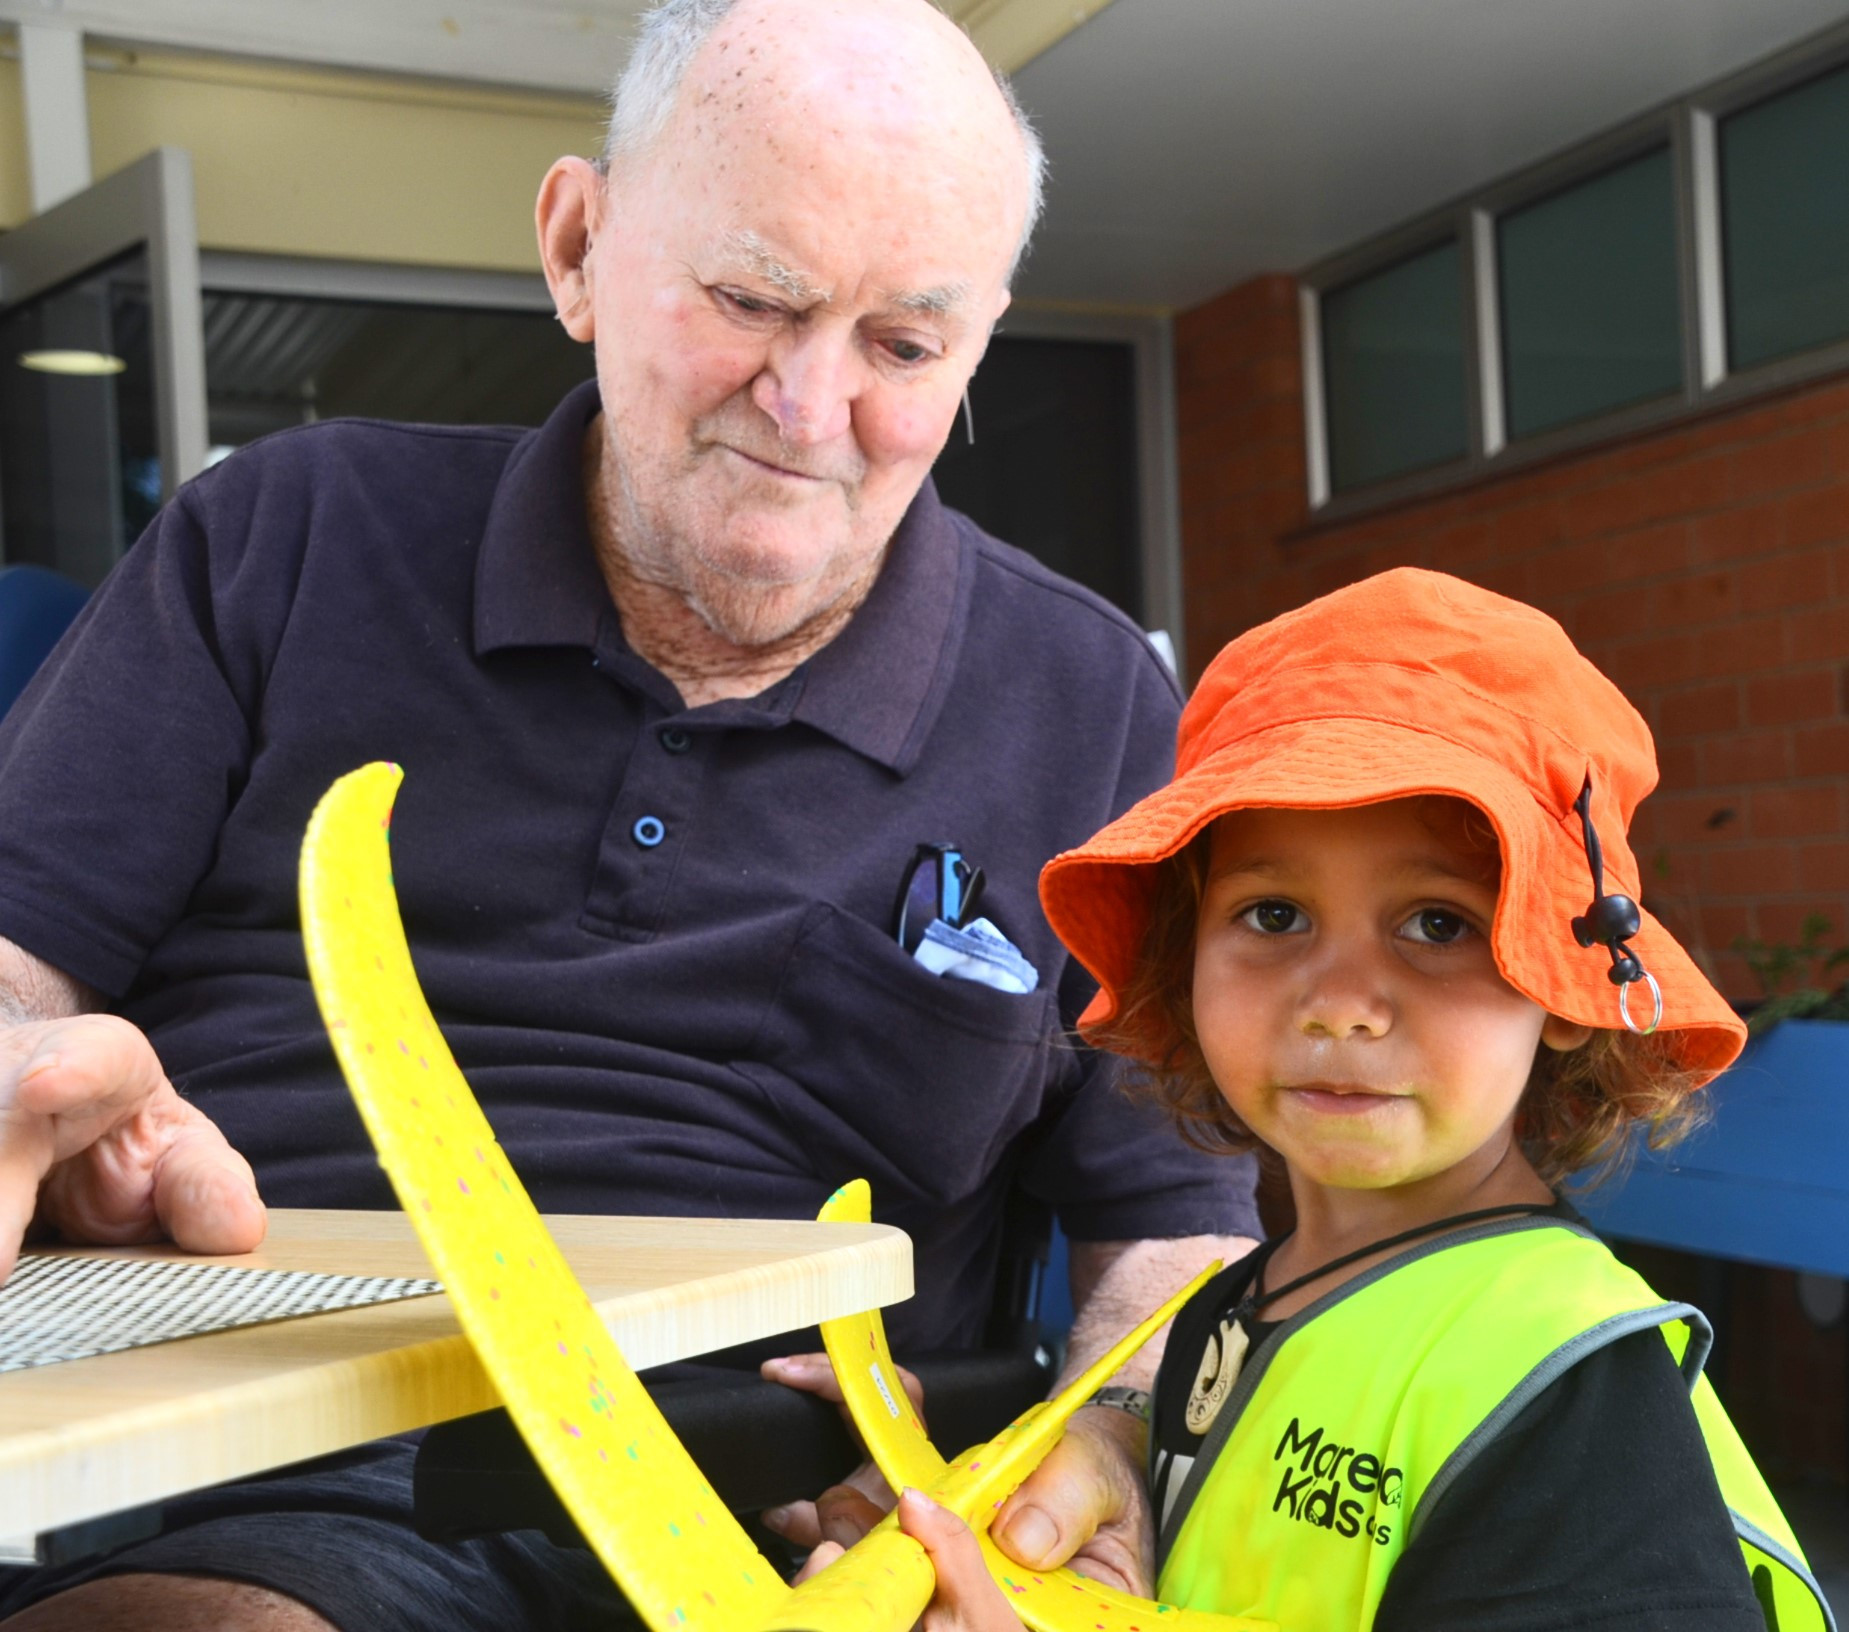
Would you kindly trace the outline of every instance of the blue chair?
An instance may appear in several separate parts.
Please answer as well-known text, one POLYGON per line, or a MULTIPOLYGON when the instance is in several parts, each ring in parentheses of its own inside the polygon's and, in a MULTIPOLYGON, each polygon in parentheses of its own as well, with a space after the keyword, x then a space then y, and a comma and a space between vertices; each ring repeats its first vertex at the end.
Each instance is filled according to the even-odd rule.
POLYGON ((89 597, 83 586, 47 568, 25 564, 0 568, 0 715, 5 715, 89 597))

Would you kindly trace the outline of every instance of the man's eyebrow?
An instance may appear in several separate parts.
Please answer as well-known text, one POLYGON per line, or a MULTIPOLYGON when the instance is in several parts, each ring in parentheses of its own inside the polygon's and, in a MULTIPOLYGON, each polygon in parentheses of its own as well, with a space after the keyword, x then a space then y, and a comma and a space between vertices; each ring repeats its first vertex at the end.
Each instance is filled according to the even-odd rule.
POLYGON ((815 283, 809 276, 783 262, 754 231, 741 229, 728 232, 721 243, 722 252, 745 263, 752 272, 794 301, 805 303, 824 303, 831 298, 833 292, 815 283))
POLYGON ((920 315, 943 316, 952 315, 970 299, 970 284, 960 281, 922 290, 900 292, 887 297, 891 306, 901 311, 920 315))

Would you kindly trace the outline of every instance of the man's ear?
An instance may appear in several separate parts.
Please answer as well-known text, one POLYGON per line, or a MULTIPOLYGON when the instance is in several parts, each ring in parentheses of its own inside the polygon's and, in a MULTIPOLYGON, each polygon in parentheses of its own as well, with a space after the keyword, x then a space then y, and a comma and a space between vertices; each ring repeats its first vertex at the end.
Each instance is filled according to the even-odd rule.
POLYGON ((536 227, 544 271, 559 320, 575 341, 591 342, 594 332, 589 254, 604 210, 604 177, 594 164, 580 157, 565 157, 554 162, 543 180, 536 204, 536 227))
POLYGON ((1594 1028, 1567 1020, 1549 1013, 1544 1022, 1541 1039, 1545 1046, 1559 1052, 1571 1052, 1584 1046, 1593 1036, 1594 1028))

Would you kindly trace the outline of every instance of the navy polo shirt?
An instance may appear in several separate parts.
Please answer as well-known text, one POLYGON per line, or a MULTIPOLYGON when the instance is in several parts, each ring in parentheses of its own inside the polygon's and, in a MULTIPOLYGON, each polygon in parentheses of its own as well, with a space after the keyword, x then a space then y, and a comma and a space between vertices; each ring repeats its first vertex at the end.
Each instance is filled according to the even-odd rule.
POLYGON ((974 1340, 989 1297, 1005 1180, 1018 1177, 1081 1240, 1256 1231, 1247 1165, 1199 1156, 1117 1089, 1111 1064, 1066 1036, 1090 989, 1039 914, 1036 873, 1168 774, 1178 696, 1138 630, 1110 607, 920 494, 901 524, 872 593, 841 636, 759 697, 686 709, 672 684, 628 648, 592 552, 581 495, 581 443, 599 400, 587 384, 537 432, 332 421, 263 439, 188 485, 126 557, 0 729, 0 933, 95 989, 151 1035, 174 1082, 247 1154, 272 1205, 372 1207, 394 1204, 328 1049, 306 978, 296 907, 296 856, 312 805, 336 776, 375 758, 405 767, 393 824, 395 876, 415 963, 440 1025, 537 1203, 552 1211, 807 1217, 846 1178, 871 1179, 877 1214, 913 1234, 919 1295, 892 1314, 895 1342, 936 1346, 974 1340), (1023 997, 928 974, 891 940, 889 920, 901 875, 920 840, 956 842, 988 877, 984 910, 1042 972, 1041 990, 1023 997))

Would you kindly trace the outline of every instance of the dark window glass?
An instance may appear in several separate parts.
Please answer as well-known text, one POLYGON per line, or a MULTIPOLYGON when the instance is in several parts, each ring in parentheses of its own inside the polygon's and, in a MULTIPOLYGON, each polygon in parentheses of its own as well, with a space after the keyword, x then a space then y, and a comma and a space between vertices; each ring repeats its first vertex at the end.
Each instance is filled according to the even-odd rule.
POLYGON ((1730 365, 1745 368, 1849 337, 1849 67, 1818 78, 1723 120, 1720 127, 1720 176, 1730 365))
POLYGON ((961 414, 932 472, 941 497, 987 530, 1109 599, 1142 622, 1133 347, 1124 342, 995 337, 970 387, 975 439, 969 441, 961 414))
POLYGON ((208 290, 203 297, 210 438, 220 448, 234 447, 272 430, 340 414, 432 423, 538 425, 572 386, 593 376, 591 349, 570 339, 548 313, 276 297, 208 290))
POLYGON ((154 406, 148 270, 145 252, 139 251, 13 308, 0 317, 0 534, 5 562, 44 565, 94 587, 144 527, 160 502, 161 478, 154 406), (46 372, 86 364, 103 372, 46 372))
POLYGON ((1320 302, 1331 491, 1340 492, 1464 457, 1468 447, 1463 328, 1462 259, 1454 240, 1324 294, 1320 302))
POLYGON ((1684 382, 1674 192, 1669 150, 1663 147, 1505 216, 1497 223, 1507 428, 1512 440, 1678 390, 1684 382))

